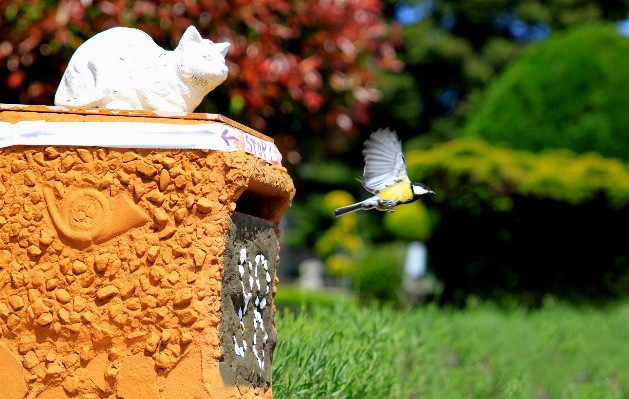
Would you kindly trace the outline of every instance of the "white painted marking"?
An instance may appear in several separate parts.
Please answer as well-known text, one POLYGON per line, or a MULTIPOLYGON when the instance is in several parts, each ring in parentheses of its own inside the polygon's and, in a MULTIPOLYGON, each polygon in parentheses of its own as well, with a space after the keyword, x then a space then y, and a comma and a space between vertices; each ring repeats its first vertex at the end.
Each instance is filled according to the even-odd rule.
POLYGON ((241 265, 244 264, 245 260, 246 260, 247 254, 246 248, 242 248, 240 251, 240 263, 241 265))
POLYGON ((241 255, 239 264, 240 280, 243 293, 243 297, 245 302, 244 307, 238 309, 238 313, 240 321, 242 340, 242 346, 238 346, 235 339, 235 351, 239 356, 244 357, 244 353, 250 346, 260 368, 264 371, 265 353, 264 348, 258 348, 258 331, 262 331, 263 335, 261 345, 265 345, 268 341, 269 337, 264 324, 264 320, 261 311, 264 310, 271 299, 266 297, 270 291, 271 276, 268 270, 268 260, 261 254, 256 255, 254 259, 255 266, 247 258, 246 248, 241 250, 241 255), (253 325, 253 334, 252 343, 245 340, 245 325, 250 322, 244 318, 249 306, 249 301, 252 301, 253 309, 252 323, 253 325), (262 275, 258 276, 258 268, 261 264, 265 268, 264 276, 267 282, 264 296, 261 290, 261 280, 262 275), (248 293, 244 279, 245 269, 244 265, 246 262, 253 273, 249 273, 249 284, 250 290, 248 293), (254 279, 255 280, 257 291, 254 291, 253 286, 254 279), (262 355, 260 358, 260 350, 262 355))
MULTIPOLYGON (((244 351, 237 343, 237 341, 235 336, 234 334, 233 338, 235 349, 235 353, 239 356, 244 358, 244 351)), ((243 339, 243 343, 246 345, 245 341, 243 339)))
POLYGON ((245 302, 244 313, 246 314, 247 309, 250 298, 251 300, 252 294, 251 293, 245 294, 244 301, 245 299, 245 302))

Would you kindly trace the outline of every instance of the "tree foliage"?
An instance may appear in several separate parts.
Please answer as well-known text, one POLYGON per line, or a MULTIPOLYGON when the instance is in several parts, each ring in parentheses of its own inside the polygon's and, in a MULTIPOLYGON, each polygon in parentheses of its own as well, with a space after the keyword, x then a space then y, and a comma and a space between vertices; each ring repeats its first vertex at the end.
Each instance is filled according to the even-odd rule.
POLYGON ((404 1, 388 0, 385 12, 401 24, 401 47, 397 53, 405 65, 405 73, 412 81, 405 86, 405 96, 396 96, 400 89, 397 76, 383 76, 383 101, 377 104, 374 113, 375 117, 397 129, 402 138, 407 139, 422 134, 421 139, 414 140, 416 144, 425 147, 433 143, 457 137, 461 128, 474 113, 486 90, 510 63, 518 58, 529 45, 572 27, 596 21, 616 21, 627 18, 628 0, 549 0, 408 0, 404 1), (414 112, 389 114, 389 108, 405 108, 414 112))
POLYGON ((568 148, 579 153, 593 151, 605 156, 629 159, 629 137, 626 132, 629 121, 629 116, 626 111, 629 107, 629 38, 620 35, 613 25, 602 24, 575 28, 554 36, 547 41, 533 47, 523 57, 511 64, 492 86, 478 111, 470 120, 464 130, 464 134, 484 138, 493 143, 534 151, 551 148, 568 148))
MULTIPOLYGON (((98 32, 117 26, 135 27, 149 33, 158 44, 168 49, 174 48, 186 27, 194 24, 205 38, 232 43, 227 58, 230 74, 226 82, 197 109, 201 112, 221 112, 261 131, 287 137, 278 143, 286 153, 296 144, 293 135, 322 134, 344 137, 356 134, 358 125, 371 122, 368 107, 378 96, 371 67, 398 70, 402 67, 389 40, 390 32, 382 17, 380 0, 332 2, 320 2, 277 0, 244 1, 210 0, 110 0, 40 0, 18 0, 0 3, 0 80, 4 86, 0 96, 0 103, 52 104, 56 87, 72 54, 80 44, 98 32)), ((299 153, 289 155, 289 160, 299 162, 299 153)))

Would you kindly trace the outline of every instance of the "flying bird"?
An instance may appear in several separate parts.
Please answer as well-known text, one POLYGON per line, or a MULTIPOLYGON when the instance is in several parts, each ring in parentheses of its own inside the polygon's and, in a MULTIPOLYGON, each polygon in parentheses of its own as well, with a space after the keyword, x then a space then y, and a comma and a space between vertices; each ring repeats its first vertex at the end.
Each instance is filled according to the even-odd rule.
POLYGON ((402 151, 401 141, 399 140, 395 131, 386 128, 377 130, 365 141, 363 153, 365 161, 364 174, 363 178, 359 179, 365 189, 375 195, 363 201, 344 207, 339 208, 334 211, 334 219, 352 211, 375 209, 382 211, 393 212, 396 206, 413 202, 426 195, 434 193, 425 183, 411 182, 408 177, 406 163, 402 151))

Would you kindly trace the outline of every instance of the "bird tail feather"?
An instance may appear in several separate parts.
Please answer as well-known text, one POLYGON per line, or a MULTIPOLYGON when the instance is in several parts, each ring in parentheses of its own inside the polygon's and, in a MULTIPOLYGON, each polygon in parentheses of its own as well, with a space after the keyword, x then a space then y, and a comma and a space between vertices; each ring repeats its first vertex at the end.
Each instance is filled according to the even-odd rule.
POLYGON ((363 204, 364 203, 360 202, 348 206, 339 208, 335 210, 333 214, 335 218, 339 218, 338 217, 348 213, 363 209, 363 204))

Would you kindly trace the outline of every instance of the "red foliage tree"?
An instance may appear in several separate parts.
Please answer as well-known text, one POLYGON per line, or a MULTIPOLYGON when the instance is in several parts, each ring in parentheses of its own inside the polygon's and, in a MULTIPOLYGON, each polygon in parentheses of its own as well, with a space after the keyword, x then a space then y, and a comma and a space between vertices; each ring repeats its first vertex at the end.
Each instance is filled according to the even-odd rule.
POLYGON ((100 0, 13 0, 0 3, 0 14, 3 18, 0 30, 0 80, 4 86, 0 96, 0 103, 52 104, 56 87, 72 54, 77 47, 94 34, 115 26, 135 27, 147 32, 164 48, 173 49, 187 26, 195 25, 204 37, 217 41, 227 41, 232 44, 227 58, 230 73, 227 81, 208 97, 196 111, 203 112, 220 112, 262 131, 272 134, 285 133, 284 145, 290 147, 294 142, 292 134, 325 133, 351 137, 356 131, 356 125, 369 123, 368 105, 379 98, 373 80, 373 68, 400 69, 402 65, 396 58, 390 39, 390 30, 381 17, 381 0, 323 0, 314 2, 306 0, 170 0, 166 1, 100 0))

